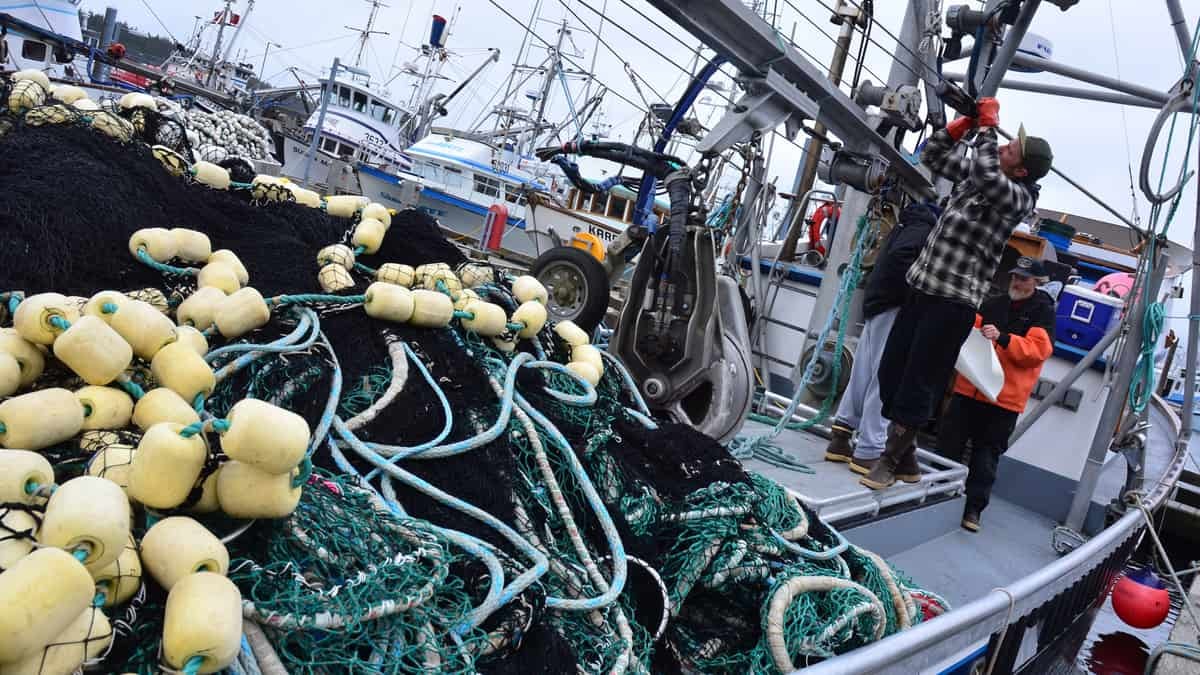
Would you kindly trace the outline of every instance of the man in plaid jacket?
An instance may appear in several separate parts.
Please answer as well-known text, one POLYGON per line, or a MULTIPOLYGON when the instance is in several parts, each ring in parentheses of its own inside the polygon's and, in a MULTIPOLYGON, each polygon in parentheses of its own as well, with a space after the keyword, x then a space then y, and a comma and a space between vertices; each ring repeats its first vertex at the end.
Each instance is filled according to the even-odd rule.
POLYGON ((1023 126, 1018 139, 998 147, 999 103, 993 98, 980 98, 977 118, 960 117, 932 135, 922 153, 922 161, 934 172, 956 183, 941 217, 906 277, 912 292, 899 312, 883 353, 878 374, 883 416, 890 421, 883 456, 860 482, 871 489, 881 489, 894 484, 896 467, 914 453, 916 432, 932 419, 952 376, 958 353, 974 324, 976 312, 989 289, 1009 236, 1019 223, 1034 212, 1038 190, 1036 181, 1048 173, 1053 159, 1049 144, 1043 139, 1025 136, 1023 126), (972 131, 976 132, 973 159, 963 139, 972 131))

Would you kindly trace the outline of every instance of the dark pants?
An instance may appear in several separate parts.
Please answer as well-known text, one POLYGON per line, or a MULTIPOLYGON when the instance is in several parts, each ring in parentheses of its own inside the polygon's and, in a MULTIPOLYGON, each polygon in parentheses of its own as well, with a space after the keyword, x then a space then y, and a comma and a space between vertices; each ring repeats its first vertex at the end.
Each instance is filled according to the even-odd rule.
POLYGON ((1001 408, 992 404, 956 394, 952 399, 949 408, 939 423, 938 452, 946 458, 963 463, 968 440, 972 444, 968 463, 969 471, 966 486, 966 507, 968 511, 982 512, 988 506, 991 489, 995 481, 1000 457, 1008 448, 1008 440, 1015 427, 1018 413, 1001 408))
POLYGON ((907 427, 922 427, 932 419, 951 380, 959 351, 974 326, 975 310, 968 305, 935 296, 913 292, 901 309, 890 332, 881 360, 878 375, 883 417, 907 427))

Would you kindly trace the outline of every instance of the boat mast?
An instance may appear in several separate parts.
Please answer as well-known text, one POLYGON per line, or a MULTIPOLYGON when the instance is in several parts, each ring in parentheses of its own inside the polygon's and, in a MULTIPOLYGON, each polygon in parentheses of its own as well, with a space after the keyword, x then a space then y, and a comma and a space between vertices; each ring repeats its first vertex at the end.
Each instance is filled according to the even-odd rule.
POLYGON ((211 86, 220 53, 224 29, 230 16, 232 16, 231 7, 234 0, 224 0, 225 7, 221 12, 219 18, 219 27, 215 43, 212 52, 207 76, 204 83, 206 87, 211 86))
POLYGON ((362 29, 350 26, 345 26, 345 28, 360 33, 359 44, 354 64, 354 68, 361 68, 362 61, 369 38, 373 34, 388 35, 388 31, 376 31, 372 29, 377 16, 379 8, 389 6, 378 0, 367 0, 371 5, 371 9, 366 27, 362 29))
POLYGON ((549 56, 549 60, 539 97, 536 103, 536 113, 534 117, 532 130, 529 137, 527 153, 531 155, 537 146, 537 140, 540 135, 545 119, 545 110, 551 89, 561 67, 561 51, 564 38, 567 33, 567 21, 563 19, 553 51, 549 56))

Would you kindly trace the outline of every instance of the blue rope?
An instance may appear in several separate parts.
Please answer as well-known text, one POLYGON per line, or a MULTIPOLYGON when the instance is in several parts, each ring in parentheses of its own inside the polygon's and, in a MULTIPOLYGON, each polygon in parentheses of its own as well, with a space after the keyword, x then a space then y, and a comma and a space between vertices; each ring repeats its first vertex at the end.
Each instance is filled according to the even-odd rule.
MULTIPOLYGON (((445 422, 442 430, 433 440, 411 447, 368 444, 374 450, 382 450, 393 456, 389 457, 389 463, 395 463, 405 458, 432 448, 443 442, 450 433, 453 426, 453 416, 451 407, 443 390, 430 373, 423 363, 405 342, 404 347, 406 355, 416 366, 418 370, 432 389, 442 406, 443 414, 445 422)), ((371 480, 380 473, 380 469, 376 468, 367 474, 366 479, 371 480)))
POLYGON ((310 348, 315 342, 319 333, 319 320, 315 312, 310 309, 301 307, 297 327, 291 333, 284 337, 265 345, 245 343, 232 344, 211 351, 203 358, 211 364, 216 361, 217 357, 225 354, 243 352, 283 353, 302 350, 310 348), (315 327, 305 342, 300 342, 302 336, 315 327))
POLYGON ((365 303, 365 295, 356 295, 342 296, 330 294, 296 294, 294 295, 280 295, 269 298, 265 301, 270 306, 279 306, 327 303, 332 304, 353 305, 365 303))
POLYGON ((312 335, 303 343, 294 343, 290 345, 284 345, 283 341, 291 339, 293 334, 280 339, 266 345, 255 345, 256 349, 241 356, 224 366, 215 373, 215 381, 219 383, 266 354, 276 352, 286 352, 306 350, 314 344, 319 334, 319 319, 315 312, 308 316, 311 322, 312 335), (287 349, 274 349, 283 346, 287 349))
MULTIPOLYGON (((303 484, 311 474, 312 468, 312 463, 311 459, 315 452, 325 440, 336 416, 337 407, 340 401, 343 384, 343 377, 340 366, 333 349, 324 334, 320 333, 320 341, 330 355, 332 367, 330 393, 316 429, 313 434, 299 473, 293 481, 293 487, 297 487, 303 484)), ((314 312, 313 319, 317 320, 314 312)))
POLYGON ((177 267, 158 262, 149 255, 144 248, 139 248, 135 256, 139 261, 155 270, 167 275, 178 276, 198 276, 199 270, 195 268, 185 268, 177 267))
POLYGON ((597 400, 597 392, 590 382, 582 378, 562 364, 552 361, 534 361, 524 364, 529 368, 550 370, 562 373, 568 376, 577 384, 584 388, 585 393, 581 395, 571 394, 547 387, 543 388, 547 394, 568 405, 579 407, 587 407, 595 404, 597 400))

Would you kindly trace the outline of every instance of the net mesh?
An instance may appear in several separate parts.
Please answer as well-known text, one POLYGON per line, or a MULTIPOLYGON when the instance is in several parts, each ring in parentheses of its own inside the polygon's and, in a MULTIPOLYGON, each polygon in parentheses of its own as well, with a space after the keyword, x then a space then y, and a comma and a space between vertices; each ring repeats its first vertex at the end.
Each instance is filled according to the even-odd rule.
MULTIPOLYGON (((239 351, 214 358, 214 370, 229 370, 203 405, 218 417, 247 396, 266 400, 302 415, 318 437, 298 508, 290 517, 247 524, 216 514, 191 514, 228 542, 231 578, 242 592, 244 615, 264 629, 272 654, 243 645, 242 665, 275 658, 294 673, 484 672, 768 672, 786 659, 799 666, 845 652, 920 619, 909 606, 920 589, 876 557, 854 548, 774 482, 745 472, 724 447, 684 425, 645 422, 618 368, 609 362, 595 392, 544 361, 567 362, 569 349, 547 329, 510 352, 455 325, 437 330, 384 322, 324 295, 298 309, 277 308, 269 324, 236 340, 256 346, 287 339, 309 322, 311 336, 278 353, 262 353, 239 367, 239 351), (771 602, 796 579, 833 579, 843 585, 806 590, 774 612, 771 602), (425 459, 414 454, 434 446, 460 450, 425 459), (343 426, 362 415, 353 431, 343 426)), ((320 293, 315 258, 320 247, 349 240, 351 223, 261 189, 212 190, 166 170, 146 144, 164 144, 188 157, 186 126, 147 114, 79 113, 48 102, 19 116, 0 116, 0 220, 9 244, 0 248, 0 292, 55 292, 86 297, 106 288, 138 294, 169 310, 194 290, 194 277, 164 274, 131 258, 126 241, 143 227, 191 227, 238 254, 263 296, 320 293), (117 125, 96 119, 126 114, 133 140, 124 140, 117 125)), ((148 576, 129 600, 105 609, 115 630, 110 651, 92 660, 105 672, 158 672, 166 592, 148 576)), ((460 265, 466 258, 440 235, 436 221, 417 210, 397 213, 381 249, 363 262, 460 265)), ((93 431, 44 451, 60 483, 87 471, 118 474, 128 459, 113 451, 137 445, 138 433, 93 431)), ((517 306, 509 277, 475 289, 510 312, 517 306)), ((82 385, 72 373, 50 359, 35 387, 82 385)), ((0 546, 28 537, 4 515, 23 509, 0 510, 0 546)), ((216 442, 214 452, 184 507, 200 502, 205 476, 222 459, 216 442)), ((155 520, 174 512, 139 512, 133 534, 138 540, 155 520)), ((147 390, 156 384, 146 364, 135 364, 131 380, 147 390)), ((213 348, 232 344, 214 336, 213 348)))

